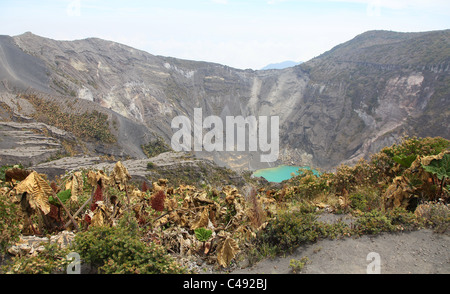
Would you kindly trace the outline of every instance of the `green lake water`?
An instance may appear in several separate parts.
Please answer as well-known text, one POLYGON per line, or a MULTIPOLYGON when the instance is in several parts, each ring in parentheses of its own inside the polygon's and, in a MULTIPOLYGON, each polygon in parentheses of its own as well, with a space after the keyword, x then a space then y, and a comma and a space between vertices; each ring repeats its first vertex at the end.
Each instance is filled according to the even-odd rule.
POLYGON ((276 167, 257 170, 253 173, 253 176, 258 177, 262 177, 269 181, 270 182, 278 182, 278 183, 288 179, 292 178, 292 173, 295 173, 295 175, 299 175, 298 170, 301 168, 311 169, 310 168, 306 166, 302 167, 296 166, 281 165, 276 167))

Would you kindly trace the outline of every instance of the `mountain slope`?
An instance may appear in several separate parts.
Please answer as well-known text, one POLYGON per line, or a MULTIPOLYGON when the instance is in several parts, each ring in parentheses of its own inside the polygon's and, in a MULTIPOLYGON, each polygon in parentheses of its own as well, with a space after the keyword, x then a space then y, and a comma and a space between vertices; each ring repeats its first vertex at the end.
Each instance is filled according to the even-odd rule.
MULTIPOLYGON (((401 33, 382 31, 370 31, 335 47, 314 59, 296 66, 280 70, 257 71, 236 69, 213 63, 192 61, 153 55, 124 45, 95 38, 72 41, 57 41, 27 33, 13 37, 0 38, 1 48, 8 48, 29 59, 30 70, 16 59, 7 54, 0 55, 0 61, 12 69, 27 73, 22 76, 10 74, 11 69, 0 72, 5 91, 12 94, 31 89, 44 95, 48 99, 63 99, 65 104, 75 100, 77 108, 63 107, 68 112, 81 112, 92 108, 107 113, 110 127, 117 139, 115 155, 137 157, 142 156, 141 146, 161 136, 169 145, 173 132, 171 122, 175 116, 185 115, 192 120, 194 108, 202 108, 203 116, 216 115, 225 120, 225 116, 280 116, 280 154, 278 163, 314 166, 327 169, 346 161, 352 162, 396 141, 402 134, 425 136, 441 136, 449 138, 450 57, 450 30, 418 33, 401 33)), ((197 155, 211 159, 217 163, 239 169, 264 167, 259 158, 259 152, 198 152, 197 155)), ((113 149, 101 143, 89 150, 104 154, 113 149)), ((9 99, 10 108, 16 103, 9 99)))
POLYGON ((450 131, 449 107, 450 97, 449 80, 450 60, 449 47, 450 30, 425 33, 399 33, 380 31, 373 31, 362 34, 347 42, 300 66, 309 73, 310 81, 308 89, 304 96, 304 101, 291 116, 288 120, 293 122, 283 133, 288 134, 285 140, 289 146, 306 149, 315 149, 314 154, 321 153, 321 157, 316 157, 319 164, 326 166, 328 162, 334 162, 344 159, 357 159, 392 143, 403 134, 423 136, 442 136, 448 138, 450 131))

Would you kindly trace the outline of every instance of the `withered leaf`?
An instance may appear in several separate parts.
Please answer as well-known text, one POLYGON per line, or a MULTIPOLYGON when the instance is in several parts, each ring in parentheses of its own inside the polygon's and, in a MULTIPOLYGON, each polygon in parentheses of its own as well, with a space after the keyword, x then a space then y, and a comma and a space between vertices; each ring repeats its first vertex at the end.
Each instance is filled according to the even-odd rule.
POLYGON ((124 190, 127 183, 131 178, 131 177, 127 169, 121 162, 122 161, 118 161, 115 165, 113 170, 110 176, 112 183, 118 186, 120 190, 124 190))
POLYGON ((87 181, 91 186, 96 187, 99 181, 103 182, 101 183, 106 183, 110 182, 110 178, 102 171, 101 170, 95 171, 89 170, 87 174, 87 181))
POLYGON ((66 190, 70 189, 71 190, 71 194, 70 201, 75 204, 78 200, 78 196, 81 196, 83 192, 83 187, 84 183, 83 182, 83 178, 81 172, 77 171, 73 175, 71 180, 66 183, 66 190))
POLYGON ((191 224, 191 229, 194 230, 201 227, 207 227, 209 222, 209 211, 208 207, 205 207, 202 212, 200 216, 197 221, 193 222, 192 226, 191 224))
POLYGON ((236 241, 229 237, 227 237, 219 246, 217 250, 217 260, 220 265, 224 267, 227 267, 231 261, 239 251, 238 245, 236 241))
POLYGON ((170 219, 170 215, 166 214, 168 215, 165 215, 157 219, 153 224, 154 227, 159 227, 163 226, 168 223, 170 219))
POLYGON ((131 197, 131 201, 139 201, 143 199, 145 193, 141 192, 139 189, 135 188, 130 194, 131 194, 130 197, 131 197))
POLYGON ((420 159, 420 163, 425 166, 429 165, 433 160, 441 160, 445 155, 449 153, 449 151, 444 151, 437 155, 426 156, 420 159))
POLYGON ((107 208, 103 202, 104 201, 96 201, 97 207, 93 213, 93 215, 91 218, 91 225, 94 226, 104 226, 109 224, 111 220, 110 217, 110 213, 107 208))
POLYGON ((16 194, 22 194, 26 192, 31 196, 28 198, 30 207, 35 210, 40 209, 44 214, 48 214, 50 211, 49 195, 50 196, 54 194, 53 190, 49 184, 35 171, 33 171, 21 182, 15 187, 16 194))
POLYGON ((93 213, 93 214, 91 222, 91 226, 103 226, 106 224, 104 214, 102 210, 97 208, 93 213))
POLYGON ((178 205, 178 203, 176 199, 174 198, 166 198, 166 201, 165 206, 167 207, 168 211, 172 211, 176 209, 177 209, 178 205))
POLYGON ((350 203, 348 193, 348 191, 344 188, 341 196, 338 197, 338 201, 341 208, 343 208, 343 209, 348 207, 350 203))
POLYGON ((407 207, 408 201, 411 196, 408 185, 405 181, 404 176, 399 176, 394 179, 392 183, 387 189, 383 197, 386 199, 386 207, 407 207))

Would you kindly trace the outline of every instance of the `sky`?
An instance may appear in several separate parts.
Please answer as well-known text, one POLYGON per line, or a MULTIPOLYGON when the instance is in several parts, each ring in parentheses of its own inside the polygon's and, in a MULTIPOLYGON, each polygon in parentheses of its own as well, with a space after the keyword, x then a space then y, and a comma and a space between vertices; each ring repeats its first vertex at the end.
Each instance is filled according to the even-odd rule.
POLYGON ((71 40, 96 37, 117 42, 158 55, 194 60, 214 62, 241 69, 259 69, 269 64, 288 60, 297 61, 307 61, 364 32, 371 30, 386 30, 404 32, 414 32, 450 29, 450 0, 322 0, 317 1, 297 0, 118 0, 0 0, 0 35, 16 36, 28 31, 41 36, 58 40, 71 40))

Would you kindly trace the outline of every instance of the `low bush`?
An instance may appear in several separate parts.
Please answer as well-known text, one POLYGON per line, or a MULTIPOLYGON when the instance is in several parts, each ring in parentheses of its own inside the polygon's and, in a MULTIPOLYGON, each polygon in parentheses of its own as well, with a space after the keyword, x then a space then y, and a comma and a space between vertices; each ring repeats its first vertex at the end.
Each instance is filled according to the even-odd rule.
POLYGON ((12 257, 2 268, 1 272, 9 274, 44 274, 65 273, 65 271, 70 262, 67 258, 68 250, 60 248, 57 244, 47 244, 44 245, 45 249, 37 255, 31 256, 29 255, 12 257))
POLYGON ((309 261, 309 258, 307 257, 303 257, 299 260, 295 259, 291 259, 289 263, 289 267, 290 267, 293 273, 298 273, 302 271, 305 266, 309 261))
POLYGON ((75 239, 75 243, 73 251, 79 253, 83 262, 88 263, 97 268, 99 273, 106 274, 118 273, 121 274, 176 274, 187 273, 187 270, 182 267, 171 257, 167 254, 166 249, 162 246, 152 242, 146 243, 140 240, 137 228, 131 228, 122 224, 116 227, 109 227, 105 226, 99 227, 91 227, 85 232, 78 233, 75 239))
POLYGON ((293 252, 296 248, 302 244, 315 241, 319 238, 337 238, 351 235, 351 229, 347 224, 340 222, 330 224, 318 221, 315 213, 305 213, 301 211, 295 211, 293 212, 282 212, 275 217, 265 228, 257 234, 256 241, 257 247, 260 249, 261 255, 265 255, 274 256, 284 252, 293 252))
POLYGON ((0 192, 0 255, 4 254, 8 245, 17 240, 21 232, 19 225, 21 220, 19 214, 19 208, 16 204, 12 202, 6 194, 0 192))
POLYGON ((429 227, 433 229, 439 233, 443 233, 447 231, 449 227, 450 223, 450 211, 449 206, 441 202, 425 202, 427 203, 420 204, 415 211, 415 215, 423 221, 425 226, 429 227))
POLYGON ((257 244, 261 247, 270 247, 275 255, 284 252, 291 252, 302 243, 316 240, 319 236, 315 228, 317 224, 317 217, 313 214, 304 214, 300 212, 291 212, 293 213, 283 212, 276 216, 276 218, 268 224, 264 230, 258 233, 257 238, 257 244))
POLYGON ((386 215, 376 209, 375 211, 367 212, 362 215, 357 219, 356 224, 354 228, 357 234, 362 235, 368 234, 369 235, 373 235, 378 234, 382 232, 387 232, 394 231, 394 227, 391 222, 391 221, 386 215))
POLYGON ((362 235, 367 234, 372 235, 384 232, 394 232, 408 230, 414 230, 423 227, 423 222, 413 213, 403 208, 399 207, 394 209, 383 212, 379 210, 375 210, 363 213, 359 216, 353 229, 354 233, 358 235, 362 235))
POLYGON ((354 192, 349 195, 350 205, 351 209, 358 210, 364 212, 373 210, 381 208, 382 200, 380 196, 376 190, 369 186, 367 187, 357 188, 355 192, 354 192))

